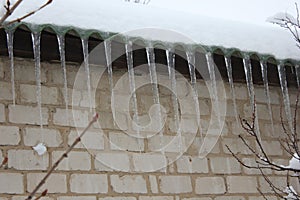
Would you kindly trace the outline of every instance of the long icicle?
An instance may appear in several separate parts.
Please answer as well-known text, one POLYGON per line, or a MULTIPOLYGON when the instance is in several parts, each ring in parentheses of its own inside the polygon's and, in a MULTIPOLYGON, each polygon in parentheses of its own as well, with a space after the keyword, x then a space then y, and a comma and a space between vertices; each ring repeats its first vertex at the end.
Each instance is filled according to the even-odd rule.
POLYGON ((65 103, 66 115, 66 119, 70 119, 68 117, 68 103, 69 103, 68 99, 68 94, 67 77, 66 63, 65 58, 65 39, 64 35, 57 35, 58 44, 59 46, 60 58, 62 70, 63 75, 64 87, 64 97, 65 103))
POLYGON ((12 95, 13 105, 15 105, 16 98, 15 91, 15 78, 14 61, 13 46, 14 34, 14 30, 6 30, 7 42, 8 51, 10 62, 11 81, 12 95))
POLYGON ((41 72, 40 53, 40 43, 41 33, 39 32, 33 32, 31 33, 32 39, 33 49, 34 53, 35 67, 35 74, 37 90, 36 92, 37 96, 37 102, 39 111, 40 119, 40 124, 41 128, 43 127, 43 123, 42 108, 42 98, 41 89, 42 91, 41 84, 41 72))
POLYGON ((92 102, 91 85, 90 70, 88 56, 88 38, 85 38, 80 41, 82 41, 82 45, 84 60, 84 65, 85 71, 87 78, 87 86, 89 102, 90 111, 92 111, 92 106, 93 108, 92 102))
POLYGON ((193 99, 195 107, 196 117, 197 123, 199 126, 199 130, 201 142, 203 142, 203 133, 200 124, 201 116, 199 103, 197 87, 196 82, 196 77, 195 60, 195 53, 190 49, 189 48, 186 52, 186 55, 188 62, 189 71, 190 75, 190 79, 192 87, 193 93, 193 99))
MULTIPOLYGON (((162 115, 160 107, 160 102, 158 87, 157 76, 155 60, 155 54, 153 46, 150 42, 146 48, 147 59, 149 68, 150 80, 152 85, 153 95, 154 104, 155 104, 159 105, 158 108, 157 114, 158 116, 158 123, 159 128, 162 128, 163 124, 162 123, 162 115)), ((160 150, 163 155, 165 155, 165 152, 163 148, 164 144, 163 143, 163 129, 159 131, 160 141, 160 150)))
POLYGON ((173 49, 172 48, 168 48, 166 51, 167 62, 169 75, 169 79, 171 80, 172 97, 172 102, 174 115, 175 127, 176 132, 179 139, 179 149, 181 153, 182 151, 182 137, 181 128, 179 124, 179 111, 177 93, 177 86, 176 77, 175 72, 176 74, 175 67, 175 54, 173 49))
POLYGON ((234 113, 235 113, 236 122, 239 122, 238 111, 237 109, 236 98, 235 90, 233 80, 232 69, 232 65, 230 56, 225 56, 225 62, 227 70, 228 79, 230 87, 231 97, 232 97, 234 113))
POLYGON ((127 41, 125 45, 126 55, 127 60, 128 72, 130 91, 132 95, 133 103, 133 112, 134 112, 133 116, 133 120, 137 125, 137 139, 139 147, 140 152, 142 151, 141 146, 140 126, 139 121, 138 110, 137 103, 137 99, 135 89, 136 89, 135 82, 135 76, 133 66, 133 54, 132 45, 132 41, 128 40, 127 41))
POLYGON ((262 75, 264 86, 265 96, 266 94, 268 107, 271 122, 272 130, 273 135, 275 133, 274 130, 273 114, 272 113, 271 101, 269 89, 268 78, 267 73, 268 75, 267 67, 267 63, 263 61, 260 62, 262 75))
POLYGON ((243 59, 244 70, 246 78, 247 86, 248 93, 250 100, 251 111, 254 112, 255 116, 256 116, 255 121, 256 130, 259 136, 260 136, 259 126, 258 119, 257 109, 255 109, 256 105, 255 98, 254 88, 252 74, 252 69, 251 60, 249 55, 245 55, 243 59))
POLYGON ((282 93, 284 106, 285 112, 288 122, 290 130, 293 130, 293 123, 290 105, 290 101, 289 96, 287 83, 286 76, 285 67, 283 63, 280 63, 278 66, 278 71, 279 77, 282 93))
POLYGON ((114 124, 115 126, 115 105, 115 97, 113 87, 113 73, 112 69, 111 52, 111 40, 107 39, 105 41, 104 39, 104 44, 106 60, 107 67, 108 73, 108 77, 110 89, 111 95, 111 105, 113 117, 114 124))

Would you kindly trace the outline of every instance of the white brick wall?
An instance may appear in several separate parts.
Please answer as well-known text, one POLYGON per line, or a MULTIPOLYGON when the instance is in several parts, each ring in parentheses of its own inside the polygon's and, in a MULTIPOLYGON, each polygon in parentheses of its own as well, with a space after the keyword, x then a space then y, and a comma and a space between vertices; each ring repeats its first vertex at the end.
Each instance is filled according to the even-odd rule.
POLYGON ((140 140, 140 144, 138 141, 135 137, 128 135, 125 133, 110 132, 109 135, 110 147, 112 150, 116 150, 135 151, 139 151, 144 149, 144 145, 143 140, 140 140))
POLYGON ((11 173, 4 172, 0 173, 0 194, 20 194, 24 193, 23 175, 21 174, 15 173, 11 173))
POLYGON ((14 126, 0 126, 0 145, 18 145, 20 141, 20 139, 19 128, 14 126))
POLYGON ((188 156, 182 156, 176 161, 177 167, 177 169, 179 173, 208 173, 208 165, 207 158, 203 158, 188 156))
MULTIPOLYGON (((100 131, 87 131, 83 137, 82 137, 80 142, 74 147, 76 148, 86 148, 89 150, 103 150, 104 148, 104 137, 103 133, 99 130, 100 131)), ((78 129, 78 130, 71 130, 71 131, 68 137, 68 144, 71 145, 79 135, 81 130, 82 129, 78 129), (79 134, 78 132, 79 131, 79 134)))
POLYGON ((137 154, 133 154, 133 161, 134 171, 141 172, 149 172, 160 171, 164 171, 164 169, 167 165, 166 157, 161 154, 143 154, 135 153, 137 154))
POLYGON ((75 193, 90 194, 104 193, 108 192, 108 183, 107 176, 102 174, 72 174, 70 178, 70 188, 71 192, 75 193))
POLYGON ((116 192, 119 193, 147 193, 147 190, 146 181, 142 175, 125 175, 121 176, 117 175, 111 175, 110 177, 112 189, 116 192))
POLYGON ((0 122, 5 122, 5 106, 2 104, 0 104, 0 122))
POLYGON ((48 168, 49 164, 49 158, 48 153, 46 153, 42 156, 40 156, 33 150, 17 150, 11 149, 13 150, 8 150, 8 167, 12 167, 12 168, 20 170, 45 170, 48 168))
POLYGON ((9 83, 0 81, 0 100, 12 100, 12 95, 11 84, 9 83))
MULTIPOLYGON (((26 106, 18 105, 12 106, 14 105, 9 105, 9 121, 13 123, 28 124, 39 125, 40 123, 40 116, 39 109, 36 105, 35 107, 31 106, 26 106)), ((42 124, 47 124, 48 122, 48 111, 46 108, 42 108, 42 124)))
MULTIPOLYGON (((37 101, 37 97, 36 93, 37 89, 37 86, 33 85, 21 84, 20 87, 20 92, 21 102, 36 103, 37 101)), ((41 91, 42 97, 42 104, 58 104, 58 91, 56 87, 46 87, 42 86, 41 91)))
POLYGON ((53 123, 56 125, 64 126, 79 127, 84 127, 84 128, 88 125, 89 121, 88 112, 83 110, 68 110, 68 118, 66 118, 66 110, 64 109, 56 109, 56 111, 53 115, 53 123))
MULTIPOLYGON (((67 178, 65 174, 52 173, 50 177, 48 178, 46 182, 38 191, 40 193, 44 191, 46 189, 48 189, 48 193, 66 193, 67 191, 67 178)), ((45 173, 30 173, 28 174, 27 175, 27 191, 29 191, 31 192, 45 175, 45 173)))
POLYGON ((95 163, 95 169, 99 171, 111 171, 113 170, 126 172, 130 171, 130 163, 129 156, 125 153, 97 153, 96 156, 94 163, 95 163))
POLYGON ((230 176, 226 178, 227 182, 228 192, 233 193, 257 193, 257 182, 256 177, 238 176, 230 176))
POLYGON ((210 161, 212 172, 216 174, 229 174, 240 173, 241 171, 241 167, 240 165, 235 158, 231 157, 214 157, 210 158, 210 161))
POLYGON ((189 176, 161 176, 159 177, 160 189, 162 193, 171 194, 188 193, 192 192, 192 188, 191 179, 189 176))

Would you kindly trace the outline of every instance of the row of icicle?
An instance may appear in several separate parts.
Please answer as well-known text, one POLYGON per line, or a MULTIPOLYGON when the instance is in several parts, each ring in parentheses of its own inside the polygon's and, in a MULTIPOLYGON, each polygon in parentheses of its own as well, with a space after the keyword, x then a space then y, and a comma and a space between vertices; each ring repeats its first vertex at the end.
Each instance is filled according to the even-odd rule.
MULTIPOLYGON (((173 47, 169 47, 166 51, 167 64, 172 90, 172 101, 174 112, 174 116, 175 126, 180 143, 179 148, 180 152, 183 151, 181 136, 178 102, 176 91, 175 62, 175 55, 173 47)), ((41 32, 31 32, 35 64, 35 73, 37 92, 36 96, 40 117, 40 125, 43 126, 41 89, 41 75, 40 52, 40 46, 41 32)), ((136 90, 133 63, 132 42, 128 39, 125 45, 130 90, 132 94, 133 118, 134 122, 139 125, 139 119, 136 93, 134 91, 136 90)), ((146 48, 147 57, 153 94, 153 103, 160 104, 158 85, 156 70, 154 49, 153 45, 150 41, 146 48)), ((195 64, 195 53, 191 50, 187 50, 186 55, 188 63, 190 75, 190 81, 193 91, 193 97, 198 125, 200 121, 200 110, 199 106, 195 64)), ((285 70, 283 62, 278 65, 278 70, 285 112, 290 127, 292 130, 292 117, 285 70)), ((64 96, 67 120, 68 118, 68 100, 67 74, 65 56, 65 40, 64 35, 57 35, 64 83, 64 96)), ((243 62, 250 102, 253 111, 255 105, 254 94, 254 87, 252 77, 252 69, 250 57, 247 55, 243 57, 243 62)), ((12 94, 13 103, 15 106, 15 92, 13 44, 14 30, 6 30, 7 36, 7 43, 10 63, 12 94)), ((212 55, 209 51, 206 57, 211 84, 213 101, 218 101, 218 95, 215 71, 215 67, 212 55)), ((109 82, 111 94, 111 102, 114 106, 113 78, 111 55, 111 40, 105 40, 104 44, 109 78, 109 82)), ((92 108, 91 84, 88 57, 88 39, 82 39, 82 44, 84 60, 84 66, 87 77, 87 85, 90 108, 92 108)), ((233 102, 233 107, 237 121, 238 119, 238 114, 232 73, 231 56, 225 56, 225 60, 231 95, 233 102)), ((267 75, 267 66, 266 62, 262 61, 260 63, 265 92, 271 123, 273 128, 273 122, 271 104, 270 94, 267 75)), ((163 145, 163 131, 159 131, 161 152, 164 154, 163 145)), ((300 66, 295 66, 298 88, 299 86, 300 66)), ((137 139, 141 152, 140 133, 140 129, 137 125, 137 139)), ((215 113, 219 113, 218 103, 211 102, 215 105, 214 109, 215 113)), ((157 113, 160 122, 161 120, 161 109, 157 113)), ((112 105, 112 113, 115 117, 115 111, 112 105)), ((202 131, 200 126, 199 130, 202 138, 202 131)), ((220 120, 220 116, 217 114, 218 120, 220 120)))

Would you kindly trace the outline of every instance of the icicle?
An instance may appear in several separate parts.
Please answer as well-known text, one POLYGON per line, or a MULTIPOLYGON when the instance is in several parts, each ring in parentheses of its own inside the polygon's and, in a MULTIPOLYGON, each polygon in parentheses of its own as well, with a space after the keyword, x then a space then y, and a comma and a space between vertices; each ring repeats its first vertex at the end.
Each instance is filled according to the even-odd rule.
POLYGON ((256 130, 259 136, 260 136, 259 126, 258 119, 257 109, 255 109, 256 105, 255 101, 255 97, 253 81, 252 76, 252 69, 250 57, 249 55, 245 55, 243 59, 244 69, 246 78, 248 93, 250 100, 251 111, 254 112, 255 110, 255 113, 254 113, 256 117, 255 120, 255 124, 256 130))
POLYGON ((172 102, 174 115, 175 127, 176 132, 180 142, 179 145, 180 145, 179 148, 180 152, 182 152, 182 137, 181 130, 179 124, 179 110, 178 105, 177 90, 177 86, 175 72, 175 54, 173 50, 173 49, 170 48, 166 50, 167 64, 168 65, 169 79, 171 80, 172 98, 172 102))
POLYGON ((57 37, 59 48, 61 64, 63 74, 64 90, 65 110, 66 108, 66 119, 68 119, 68 95, 67 78, 66 66, 65 59, 65 40, 64 35, 57 35, 57 37))
POLYGON ((187 58, 188 62, 189 70, 190 74, 190 78, 193 91, 193 99, 195 107, 196 116, 197 124, 199 125, 199 129, 201 142, 203 142, 203 135, 202 130, 200 124, 200 115, 201 117, 199 104, 198 93, 196 83, 196 79, 195 62, 195 53, 191 50, 187 50, 186 53, 187 58))
POLYGON ((41 33, 39 32, 32 32, 31 36, 32 36, 33 47, 35 66, 35 74, 37 90, 37 102, 39 110, 40 119, 40 123, 41 129, 43 126, 42 107, 41 102, 42 95, 41 92, 41 72, 40 53, 40 43, 41 33))
MULTIPOLYGON (((150 79, 152 86, 153 94, 153 98, 154 104, 155 104, 159 105, 157 112, 158 120, 159 124, 157 125, 161 128, 163 126, 162 121, 162 115, 160 107, 160 102, 158 87, 157 78, 156 68, 155 61, 155 56, 154 49, 151 43, 150 42, 146 48, 147 59, 149 68, 150 79)), ((160 141, 160 149, 162 154, 163 154, 164 156, 165 152, 163 148, 163 130, 161 130, 159 131, 160 141)))
POLYGON ((213 108, 217 117, 219 127, 221 125, 220 112, 219 101, 217 87, 217 82, 216 78, 215 73, 214 63, 212 55, 209 51, 207 54, 206 52, 206 59, 208 67, 209 74, 211 83, 212 92, 213 108))
POLYGON ((140 126, 139 121, 138 110, 137 103, 137 99, 135 91, 136 88, 135 83, 135 78, 133 66, 133 54, 132 45, 132 41, 127 41, 125 45, 126 55, 127 60, 128 72, 129 81, 130 91, 132 95, 133 103, 133 112, 134 112, 133 116, 133 120, 137 125, 137 139, 140 151, 142 151, 141 146, 140 126))
POLYGON ((83 39, 81 40, 82 42, 83 54, 84 58, 84 62, 85 72, 87 76, 87 85, 88 95, 89 101, 90 111, 92 111, 92 106, 93 108, 92 102, 91 85, 90 71, 88 57, 88 37, 87 39, 83 39))
POLYGON ((236 121, 239 122, 238 112, 237 110, 236 97, 234 85, 233 81, 232 70, 231 58, 229 56, 225 56, 225 60, 227 71, 228 79, 230 87, 231 97, 232 95, 233 107, 235 115, 236 121))
MULTIPOLYGON (((115 119, 115 97, 113 87, 113 73, 112 69, 111 52, 111 41, 108 39, 107 38, 104 42, 105 53, 107 66, 108 72, 108 76, 110 89, 111 95, 111 105, 113 117, 113 119, 115 119)), ((114 126, 115 124, 115 120, 112 121, 114 121, 114 126)))
POLYGON ((295 68, 296 75, 297 85, 299 89, 300 87, 300 66, 298 65, 296 65, 295 68))
POLYGON ((14 61, 13 46, 13 42, 14 30, 6 30, 7 42, 8 51, 10 62, 11 79, 12 95, 13 105, 15 105, 15 98, 16 100, 15 93, 15 78, 14 65, 14 61))
POLYGON ((280 63, 278 66, 278 71, 281 88, 283 97, 284 107, 286 115, 290 129, 291 130, 293 130, 293 123, 291 111, 290 106, 290 102, 288 90, 286 76, 285 68, 283 63, 280 63))
POLYGON ((264 62, 262 61, 260 62, 262 75, 264 86, 264 88, 265 94, 267 98, 268 107, 271 123, 272 129, 272 133, 274 133, 274 127, 272 111, 271 104, 270 94, 269 89, 268 80, 267 73, 268 75, 267 68, 267 64, 264 62))

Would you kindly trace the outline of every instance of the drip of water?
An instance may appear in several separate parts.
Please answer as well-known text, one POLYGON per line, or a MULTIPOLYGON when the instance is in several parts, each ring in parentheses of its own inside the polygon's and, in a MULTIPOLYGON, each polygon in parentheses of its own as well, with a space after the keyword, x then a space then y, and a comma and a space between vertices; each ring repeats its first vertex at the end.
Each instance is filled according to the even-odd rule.
POLYGON ((286 76, 285 68, 283 64, 281 62, 278 66, 278 71, 279 77, 282 93, 284 105, 285 112, 288 122, 291 131, 292 130, 293 130, 292 116, 290 106, 290 102, 288 90, 286 76))
POLYGON ((126 54, 128 70, 128 75, 129 81, 130 91, 132 95, 133 103, 133 112, 134 112, 133 116, 133 120, 137 125, 137 139, 140 151, 142 151, 141 146, 140 127, 139 120, 137 103, 137 99, 135 91, 136 88, 135 83, 135 76, 133 66, 133 56, 132 45, 132 41, 130 41, 128 40, 125 45, 126 54))
POLYGON ((12 94, 13 104, 14 106, 15 104, 15 77, 14 62, 13 45, 14 30, 6 30, 7 42, 8 51, 10 62, 11 79, 12 94))
POLYGON ((207 54, 206 52, 206 57, 210 78, 212 90, 212 94, 213 106, 214 104, 213 108, 215 111, 216 116, 217 114, 218 125, 220 126, 221 124, 219 103, 217 87, 217 82, 216 78, 215 73, 214 63, 212 55, 209 51, 207 54))
MULTIPOLYGON (((200 109, 199 104, 198 93, 196 83, 196 79, 195 62, 195 53, 191 50, 187 50, 186 53, 187 58, 188 62, 190 77, 193 93, 193 99, 195 107, 196 116, 197 124, 200 124, 200 109)), ((201 142, 203 142, 203 137, 201 127, 200 125, 199 128, 201 142)))
POLYGON ((67 78, 66 66, 65 57, 65 39, 64 35, 57 35, 58 44, 59 46, 60 58, 63 75, 64 89, 64 90, 65 110, 66 108, 66 119, 68 119, 68 95, 67 78))
POLYGON ((231 96, 232 96, 233 105, 236 121, 239 122, 238 112, 237 110, 236 97, 234 85, 233 81, 232 70, 231 58, 229 56, 225 56, 225 60, 227 71, 228 79, 230 87, 231 96))
POLYGON ((262 76, 264 84, 264 88, 265 94, 267 98, 268 107, 271 123, 272 129, 273 134, 274 132, 274 126, 272 114, 271 102, 269 89, 268 80, 267 74, 268 74, 267 70, 267 66, 266 62, 261 61, 260 63, 261 67, 262 76))
POLYGON ((88 57, 88 39, 84 39, 80 40, 82 41, 83 54, 84 58, 84 62, 85 72, 87 76, 87 85, 88 95, 89 101, 90 111, 92 111, 92 99, 91 88, 91 84, 90 71, 88 57))
MULTIPOLYGON (((104 42, 105 53, 107 66, 108 72, 109 83, 111 95, 111 105, 113 117, 113 119, 115 119, 115 99, 113 87, 113 73, 112 69, 111 52, 111 41, 107 39, 104 42)), ((112 121, 114 121, 114 126, 115 124, 115 120, 112 121)))
POLYGON ((40 123, 41 129, 43 126, 42 108, 41 103, 42 103, 41 96, 42 96, 41 91, 41 72, 40 53, 40 43, 41 33, 39 32, 32 32, 31 34, 32 38, 33 50, 34 54, 35 68, 35 74, 37 90, 36 92, 37 96, 37 102, 39 110, 40 119, 40 123))
POLYGON ((298 88, 300 88, 300 66, 298 65, 295 66, 296 77, 298 88))
POLYGON ((182 152, 182 137, 181 130, 179 124, 179 110, 178 106, 177 89, 177 85, 175 73, 175 54, 173 49, 170 48, 166 50, 167 63, 168 67, 169 79, 171 80, 172 98, 172 102, 174 115, 175 127, 176 132, 180 142, 179 145, 179 151, 182 152))

